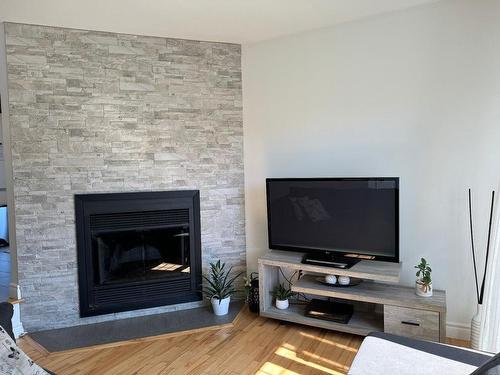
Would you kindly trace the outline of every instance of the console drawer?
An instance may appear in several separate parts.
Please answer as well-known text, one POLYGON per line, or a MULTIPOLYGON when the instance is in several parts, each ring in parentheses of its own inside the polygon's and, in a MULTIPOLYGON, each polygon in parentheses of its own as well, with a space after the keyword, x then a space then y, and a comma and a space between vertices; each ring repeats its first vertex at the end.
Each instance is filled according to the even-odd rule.
POLYGON ((422 339, 426 340, 439 341, 439 312, 429 311, 402 307, 386 305, 384 305, 384 332, 404 336, 422 339))

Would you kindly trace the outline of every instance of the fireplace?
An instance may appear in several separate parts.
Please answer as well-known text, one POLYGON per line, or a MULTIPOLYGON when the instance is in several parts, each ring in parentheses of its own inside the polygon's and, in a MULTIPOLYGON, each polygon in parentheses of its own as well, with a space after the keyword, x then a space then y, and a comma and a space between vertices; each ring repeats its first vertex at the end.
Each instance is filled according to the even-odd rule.
POLYGON ((201 251, 200 230, 199 191, 167 191, 161 192, 94 194, 75 195, 76 228, 78 261, 80 316, 84 317, 116 312, 201 300, 201 251))

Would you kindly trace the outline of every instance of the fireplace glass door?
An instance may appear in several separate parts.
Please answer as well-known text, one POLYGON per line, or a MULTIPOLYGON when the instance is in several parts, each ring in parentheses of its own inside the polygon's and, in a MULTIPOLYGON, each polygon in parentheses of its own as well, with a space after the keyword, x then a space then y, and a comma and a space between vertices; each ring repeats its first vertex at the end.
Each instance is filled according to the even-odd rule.
POLYGON ((174 227, 134 230, 118 230, 92 233, 92 246, 94 253, 94 285, 118 284, 119 283, 150 280, 172 277, 190 278, 190 259, 189 226, 183 225, 174 227))

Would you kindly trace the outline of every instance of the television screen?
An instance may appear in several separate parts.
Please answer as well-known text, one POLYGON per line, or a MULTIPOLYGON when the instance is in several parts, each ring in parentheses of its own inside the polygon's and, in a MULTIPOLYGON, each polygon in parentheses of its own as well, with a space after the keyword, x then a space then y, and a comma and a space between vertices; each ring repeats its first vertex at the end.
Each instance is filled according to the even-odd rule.
POLYGON ((399 262, 399 178, 319 178, 317 179, 267 179, 268 229, 270 249, 276 249, 309 252, 334 252, 346 254, 366 255, 375 259, 399 262))

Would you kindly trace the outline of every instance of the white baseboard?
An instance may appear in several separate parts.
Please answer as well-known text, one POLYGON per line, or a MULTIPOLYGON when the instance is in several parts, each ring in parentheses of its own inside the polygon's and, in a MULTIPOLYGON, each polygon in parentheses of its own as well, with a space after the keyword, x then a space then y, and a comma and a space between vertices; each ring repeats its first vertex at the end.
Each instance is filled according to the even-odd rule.
POLYGON ((452 338, 464 340, 470 340, 471 331, 471 327, 470 324, 459 323, 451 322, 447 322, 447 326, 446 335, 447 337, 452 338))
POLYGON ((21 316, 20 305, 21 295, 21 291, 19 285, 14 283, 9 283, 9 295, 11 299, 16 301, 12 302, 14 310, 12 320, 12 327, 14 335, 16 339, 23 335, 25 331, 21 321, 21 316))
POLYGON ((14 305, 13 303, 14 310, 12 320, 12 325, 13 333, 16 339, 23 335, 25 332, 24 328, 22 324, 21 319, 20 305, 19 303, 15 303, 14 305))
POLYGON ((15 300, 18 300, 22 298, 21 295, 21 290, 18 284, 14 283, 10 283, 9 286, 9 297, 15 300))

